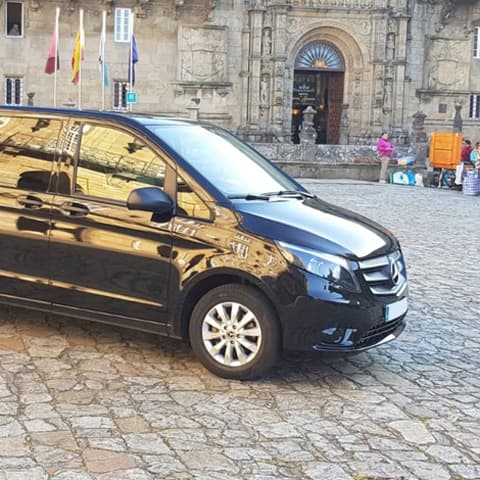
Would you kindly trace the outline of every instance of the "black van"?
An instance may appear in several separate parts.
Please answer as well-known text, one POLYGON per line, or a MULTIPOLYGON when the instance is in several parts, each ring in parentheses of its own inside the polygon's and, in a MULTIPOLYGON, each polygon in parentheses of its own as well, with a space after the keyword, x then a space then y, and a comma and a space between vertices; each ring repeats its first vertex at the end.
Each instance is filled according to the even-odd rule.
POLYGON ((392 340, 404 330, 407 307, 407 274, 399 243, 389 231, 368 219, 320 200, 236 137, 218 127, 156 116, 24 107, 0 107, 0 301, 179 338, 189 337, 194 352, 207 369, 222 377, 241 379, 263 375, 275 362, 282 349, 349 352, 363 350, 392 340))

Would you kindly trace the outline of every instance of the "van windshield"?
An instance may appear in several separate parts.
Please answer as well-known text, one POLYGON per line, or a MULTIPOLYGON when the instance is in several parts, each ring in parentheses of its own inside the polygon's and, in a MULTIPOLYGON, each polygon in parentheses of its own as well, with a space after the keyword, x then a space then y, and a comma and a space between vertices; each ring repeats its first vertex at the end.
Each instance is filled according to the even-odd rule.
POLYGON ((151 125, 147 127, 158 137, 176 152, 202 175, 218 188, 225 195, 231 197, 251 195, 259 195, 266 192, 298 190, 298 186, 284 174, 280 172, 261 156, 234 136, 222 129, 213 127, 207 128, 198 125, 164 126, 151 125))

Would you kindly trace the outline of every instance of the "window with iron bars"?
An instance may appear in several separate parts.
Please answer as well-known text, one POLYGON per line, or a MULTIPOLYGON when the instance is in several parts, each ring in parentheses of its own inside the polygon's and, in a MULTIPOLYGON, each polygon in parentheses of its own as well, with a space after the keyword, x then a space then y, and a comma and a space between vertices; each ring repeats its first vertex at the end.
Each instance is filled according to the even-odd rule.
POLYGON ((480 94, 471 94, 470 97, 469 119, 480 119, 480 94))
POLYGON ((480 26, 476 26, 473 30, 473 50, 472 55, 473 53, 473 58, 480 58, 480 26))
POLYGON ((113 81, 113 110, 126 111, 127 109, 127 100, 126 98, 128 90, 129 85, 127 81, 113 81))
POLYGON ((5 105, 22 105, 22 101, 23 79, 20 77, 5 77, 4 85, 5 97, 5 105))

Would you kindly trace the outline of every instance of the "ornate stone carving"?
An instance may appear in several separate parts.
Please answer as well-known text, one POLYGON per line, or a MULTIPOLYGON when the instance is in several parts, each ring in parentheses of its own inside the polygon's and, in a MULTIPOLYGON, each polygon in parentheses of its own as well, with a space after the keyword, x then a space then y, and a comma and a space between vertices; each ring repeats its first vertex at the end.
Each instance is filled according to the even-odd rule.
POLYGON ((470 52, 470 48, 466 42, 458 40, 440 39, 435 39, 432 44, 429 54, 425 72, 426 74, 425 83, 428 89, 434 90, 440 88, 462 90, 468 88, 468 56, 470 52))
MULTIPOLYGON (((40 8, 41 7, 40 0, 31 0, 30 5, 30 9, 33 11, 38 11, 40 8)), ((0 6, 1 4, 3 2, 0 2, 0 6)))
POLYGON ((184 26, 180 29, 179 38, 179 47, 180 53, 179 57, 180 67, 179 80, 186 82, 226 82, 226 29, 223 27, 209 26, 199 27, 188 27, 184 26))
POLYGON ((263 76, 265 77, 262 77, 260 82, 259 99, 260 107, 266 108, 268 105, 268 86, 267 77, 263 76))
POLYGON ((371 31, 371 25, 370 21, 366 20, 360 23, 360 33, 363 35, 370 35, 371 31))
POLYGON ((147 12, 146 7, 150 0, 137 0, 137 4, 135 5, 134 10, 135 13, 138 18, 145 18, 147 14, 147 12))
POLYGON ((262 47, 262 51, 263 55, 269 56, 272 52, 272 33, 271 28, 267 27, 268 28, 264 28, 263 32, 262 47))

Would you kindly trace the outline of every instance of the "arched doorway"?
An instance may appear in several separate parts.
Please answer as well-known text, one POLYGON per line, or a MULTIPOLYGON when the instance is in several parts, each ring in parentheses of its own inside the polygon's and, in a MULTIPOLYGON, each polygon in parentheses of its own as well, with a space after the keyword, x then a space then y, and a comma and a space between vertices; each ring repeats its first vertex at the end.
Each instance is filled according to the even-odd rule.
POLYGON ((299 143, 299 133, 303 125, 303 110, 309 106, 313 107, 317 112, 314 118, 314 126, 317 131, 316 143, 323 144, 337 144, 339 140, 340 128, 340 120, 343 100, 345 61, 339 50, 331 43, 324 41, 315 41, 304 46, 300 51, 295 59, 292 110, 292 143, 299 143))

